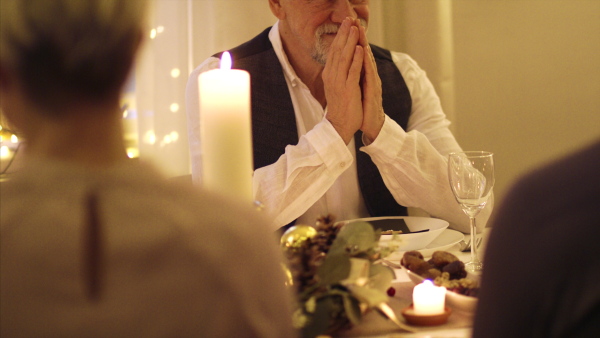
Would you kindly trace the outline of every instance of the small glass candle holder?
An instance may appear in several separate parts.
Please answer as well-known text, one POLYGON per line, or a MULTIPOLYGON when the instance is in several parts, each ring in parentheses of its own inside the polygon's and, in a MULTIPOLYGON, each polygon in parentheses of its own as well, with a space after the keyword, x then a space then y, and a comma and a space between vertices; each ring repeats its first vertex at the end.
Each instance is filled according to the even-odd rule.
POLYGON ((428 326, 445 324, 451 313, 451 310, 445 306, 445 300, 446 288, 435 286, 431 280, 425 280, 420 284, 416 285, 413 290, 413 304, 402 311, 402 314, 410 324, 428 326))
POLYGON ((426 315, 416 314, 414 310, 414 306, 412 305, 404 309, 403 309, 401 313, 408 323, 412 325, 423 326, 433 326, 442 325, 446 323, 448 319, 452 312, 451 308, 445 307, 444 312, 439 314, 430 314, 426 315))

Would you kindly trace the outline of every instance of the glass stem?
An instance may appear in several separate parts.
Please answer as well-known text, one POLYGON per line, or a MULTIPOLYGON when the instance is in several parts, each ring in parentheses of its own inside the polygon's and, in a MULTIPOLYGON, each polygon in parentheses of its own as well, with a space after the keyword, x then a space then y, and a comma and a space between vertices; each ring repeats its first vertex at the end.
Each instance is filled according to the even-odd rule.
POLYGON ((479 259, 477 250, 478 250, 476 241, 477 239, 476 230, 477 232, 476 221, 475 217, 469 217, 470 222, 471 238, 471 262, 477 264, 481 264, 481 262, 479 259))

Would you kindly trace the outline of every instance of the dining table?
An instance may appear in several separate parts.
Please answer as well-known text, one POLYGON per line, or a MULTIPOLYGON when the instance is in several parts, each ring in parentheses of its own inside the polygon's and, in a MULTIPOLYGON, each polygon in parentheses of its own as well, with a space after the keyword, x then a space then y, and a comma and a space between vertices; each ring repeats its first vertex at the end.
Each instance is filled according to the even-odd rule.
MULTIPOLYGON (((402 315, 402 310, 408 307, 412 304, 413 289, 416 285, 409 277, 405 269, 397 266, 394 270, 395 278, 392 282, 392 286, 395 290, 395 294, 391 296, 388 304, 405 329, 399 327, 392 321, 373 311, 365 313, 360 323, 349 329, 337 333, 335 337, 391 338, 464 338, 471 337, 474 317, 474 311, 454 308, 450 305, 446 304, 452 311, 446 323, 438 326, 418 326, 408 324, 402 315)), ((463 243, 457 243, 451 247, 444 250, 453 254, 463 262, 468 262, 471 258, 470 251, 464 252, 460 250, 463 243)), ((490 233, 490 228, 485 228, 482 233, 477 234, 477 237, 482 239, 477 251, 480 259, 484 258, 485 247, 490 233)), ((470 235, 465 233, 463 241, 469 241, 470 235)), ((401 262, 397 259, 391 262, 398 264, 401 262)))

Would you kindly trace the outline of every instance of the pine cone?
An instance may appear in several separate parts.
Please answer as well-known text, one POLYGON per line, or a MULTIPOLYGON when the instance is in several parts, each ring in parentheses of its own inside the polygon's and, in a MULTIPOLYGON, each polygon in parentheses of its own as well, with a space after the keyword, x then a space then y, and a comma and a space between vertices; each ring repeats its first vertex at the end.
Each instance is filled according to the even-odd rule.
POLYGON ((290 271, 292 272, 293 282, 297 289, 298 293, 302 293, 303 291, 317 283, 316 271, 324 259, 337 235, 339 227, 334 224, 335 218, 329 215, 318 218, 316 224, 317 235, 310 238, 305 241, 298 250, 291 251, 287 253, 290 271))
POLYGON ((313 236, 313 241, 320 251, 327 254, 332 244, 336 237, 340 227, 335 224, 335 217, 331 215, 327 215, 318 218, 316 224, 317 235, 313 236))

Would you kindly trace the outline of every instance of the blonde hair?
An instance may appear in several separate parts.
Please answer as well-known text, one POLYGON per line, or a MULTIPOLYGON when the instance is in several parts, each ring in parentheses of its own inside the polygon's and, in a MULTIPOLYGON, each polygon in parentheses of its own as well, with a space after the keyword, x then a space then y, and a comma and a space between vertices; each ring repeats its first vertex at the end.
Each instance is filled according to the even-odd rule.
POLYGON ((128 75, 146 24, 146 0, 0 0, 0 66, 7 69, 21 80, 30 99, 41 107, 58 108, 70 99, 79 98, 90 100, 100 100, 119 93, 128 75))

